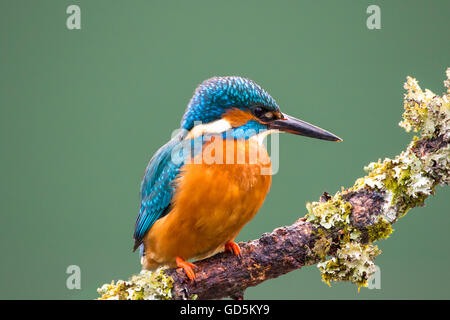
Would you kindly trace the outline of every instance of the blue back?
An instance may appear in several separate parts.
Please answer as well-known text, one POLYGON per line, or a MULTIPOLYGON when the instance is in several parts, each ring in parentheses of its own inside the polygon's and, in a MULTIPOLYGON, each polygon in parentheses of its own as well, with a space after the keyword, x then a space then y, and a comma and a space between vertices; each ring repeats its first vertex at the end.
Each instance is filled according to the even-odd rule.
POLYGON ((139 246, 142 241, 145 234, 157 219, 162 217, 167 214, 174 191, 173 181, 178 174, 183 163, 174 163, 171 159, 171 155, 175 147, 180 144, 181 139, 183 139, 181 134, 171 140, 157 151, 150 161, 146 169, 141 185, 141 205, 139 214, 136 221, 134 235, 135 243, 134 250, 139 246))
POLYGON ((186 157, 190 155, 192 157, 199 153, 202 148, 202 142, 196 142, 204 139, 201 137, 194 139, 184 140, 187 132, 181 132, 158 150, 150 161, 146 169, 141 185, 141 205, 139 214, 136 221, 134 235, 135 243, 134 250, 140 245, 147 231, 149 230, 156 220, 163 217, 169 213, 171 201, 176 189, 174 182, 185 162, 186 157))

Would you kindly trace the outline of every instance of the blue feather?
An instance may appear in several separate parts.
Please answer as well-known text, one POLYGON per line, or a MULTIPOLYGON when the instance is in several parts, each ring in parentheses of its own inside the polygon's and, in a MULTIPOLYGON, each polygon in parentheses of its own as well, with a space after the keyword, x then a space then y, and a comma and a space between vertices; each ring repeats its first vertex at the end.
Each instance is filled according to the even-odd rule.
POLYGON ((141 204, 140 211, 135 224, 134 237, 135 241, 134 250, 141 244, 146 233, 158 219, 163 217, 169 213, 171 201, 176 190, 174 181, 185 163, 188 155, 193 156, 202 151, 203 137, 199 137, 195 139, 184 140, 186 132, 181 132, 157 151, 150 161, 145 172, 141 185, 141 204))
MULTIPOLYGON (((178 146, 180 146, 183 138, 183 134, 179 134, 158 150, 149 162, 143 179, 141 185, 141 206, 139 214, 136 221, 134 235, 135 243, 134 250, 141 244, 145 234, 149 230, 156 220, 164 216, 168 213, 175 186, 172 183, 178 174, 180 169, 185 161, 173 161, 172 154, 177 151, 178 146)), ((183 153, 183 148, 178 151, 183 153)))
POLYGON ((269 110, 279 111, 279 108, 276 102, 268 93, 252 80, 233 76, 227 77, 214 77, 206 80, 198 86, 189 104, 181 122, 181 127, 187 130, 191 130, 195 122, 208 123, 220 119, 223 113, 227 112, 231 107, 244 108, 248 108, 255 105, 263 105, 269 110))

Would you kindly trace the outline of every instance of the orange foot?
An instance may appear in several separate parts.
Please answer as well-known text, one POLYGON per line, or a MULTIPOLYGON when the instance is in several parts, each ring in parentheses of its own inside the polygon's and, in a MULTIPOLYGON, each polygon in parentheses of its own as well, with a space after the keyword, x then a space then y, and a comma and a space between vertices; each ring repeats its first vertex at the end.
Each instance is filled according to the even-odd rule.
POLYGON ((183 268, 187 275, 187 276, 190 280, 194 280, 196 276, 193 270, 196 266, 193 264, 183 260, 182 258, 178 257, 176 257, 176 263, 177 267, 183 268))
POLYGON ((225 245, 225 251, 229 251, 231 252, 236 256, 241 257, 241 254, 239 246, 234 242, 232 241, 228 241, 225 245))

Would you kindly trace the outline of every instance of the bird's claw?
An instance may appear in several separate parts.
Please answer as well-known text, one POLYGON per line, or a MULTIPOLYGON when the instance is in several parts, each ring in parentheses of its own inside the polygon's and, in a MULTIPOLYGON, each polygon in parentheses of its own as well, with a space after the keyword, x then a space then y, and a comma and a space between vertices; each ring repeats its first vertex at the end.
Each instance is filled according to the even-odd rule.
POLYGON ((225 244, 225 251, 229 251, 239 258, 240 260, 241 258, 241 254, 239 245, 232 241, 230 241, 225 244))
POLYGON ((188 278, 192 281, 196 278, 195 272, 192 270, 197 266, 192 263, 185 261, 181 258, 180 257, 176 257, 176 263, 177 267, 182 268, 185 272, 188 278))

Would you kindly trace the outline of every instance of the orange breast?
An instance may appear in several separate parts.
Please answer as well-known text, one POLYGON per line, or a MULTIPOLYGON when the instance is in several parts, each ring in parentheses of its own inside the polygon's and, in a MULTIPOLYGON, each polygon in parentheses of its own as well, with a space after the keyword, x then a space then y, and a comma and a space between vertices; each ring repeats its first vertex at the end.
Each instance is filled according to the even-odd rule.
POLYGON ((144 243, 149 266, 153 264, 173 264, 176 256, 180 257, 186 260, 203 258, 223 249, 225 243, 235 238, 243 226, 252 219, 261 206, 269 190, 271 182, 270 167, 270 159, 265 148, 254 139, 245 140, 235 140, 227 146, 225 141, 213 141, 209 146, 215 143, 223 148, 209 148, 205 146, 203 155, 199 155, 189 164, 185 165, 176 181, 177 189, 173 199, 173 208, 168 215, 156 221, 147 234, 144 243), (211 163, 209 156, 216 157, 219 153, 222 160, 211 163), (256 151, 257 155, 251 155, 256 151))

